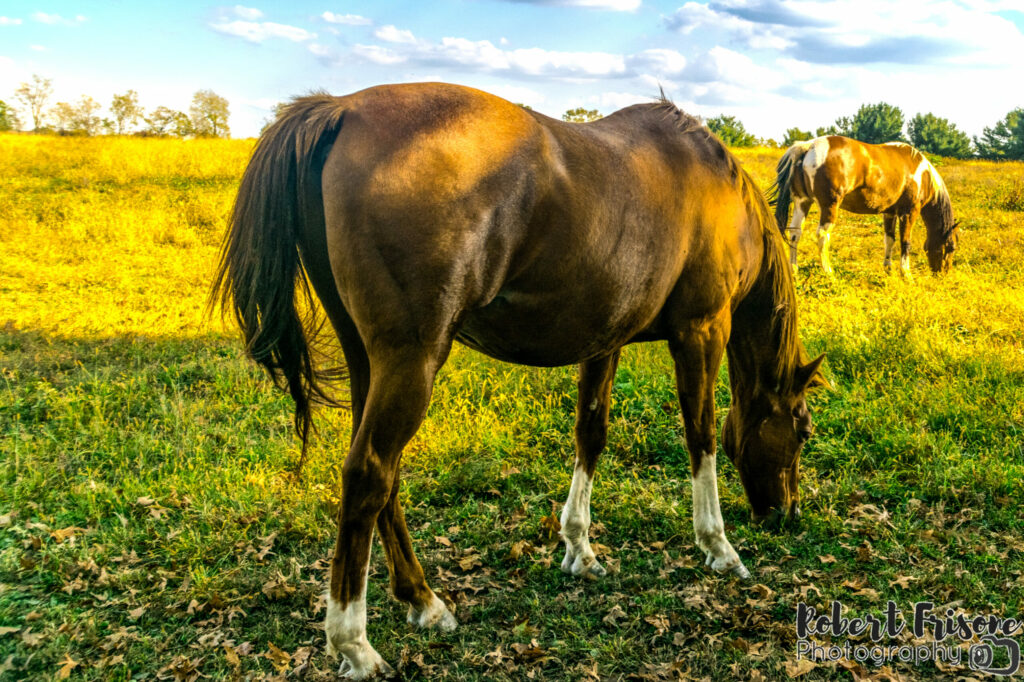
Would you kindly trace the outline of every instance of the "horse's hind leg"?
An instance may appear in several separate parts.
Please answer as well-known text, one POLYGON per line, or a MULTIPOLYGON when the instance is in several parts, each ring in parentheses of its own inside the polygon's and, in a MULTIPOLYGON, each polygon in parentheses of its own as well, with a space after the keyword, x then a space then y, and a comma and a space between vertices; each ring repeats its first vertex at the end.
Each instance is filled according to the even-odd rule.
POLYGON ((576 456, 574 472, 569 494, 561 515, 561 534, 566 544, 566 553, 560 568, 567 573, 597 578, 605 575, 606 571, 597 560, 589 542, 590 512, 590 497, 597 460, 606 443, 611 390, 621 351, 616 350, 612 354, 582 363, 579 368, 577 415, 575 431, 576 443, 576 456))
POLYGON ((795 203, 793 215, 789 225, 786 229, 787 242, 790 248, 790 260, 791 268, 794 273, 798 272, 797 253, 798 244, 802 235, 802 226, 803 222, 810 210, 813 202, 809 199, 800 199, 795 203))
POLYGON ((730 318, 728 308, 713 319, 688 323, 670 338, 669 346, 675 366, 677 388, 682 410, 687 445, 690 455, 692 471, 693 521, 697 545, 706 552, 706 564, 718 572, 728 572, 743 578, 749 577, 749 573, 726 537, 720 507, 716 466, 716 427, 714 389, 723 353, 729 336, 730 318))
POLYGON ((821 214, 817 233, 819 253, 822 268, 827 275, 833 276, 834 272, 830 262, 829 250, 831 230, 837 219, 841 198, 833 198, 823 201, 819 198, 819 205, 821 209, 821 214))
MULTIPOLYGON (((408 623, 424 627, 435 625, 447 630, 454 629, 457 623, 444 604, 428 586, 421 566, 416 558, 399 499, 400 477, 396 475, 388 501, 377 519, 377 527, 386 555, 392 593, 398 599, 410 605, 408 623)), ((339 329, 351 381, 351 402, 353 423, 352 440, 356 437, 369 390, 370 372, 369 359, 358 333, 347 314, 342 310, 333 317, 341 318, 333 323, 339 329)))
POLYGON ((338 534, 332 569, 325 627, 329 652, 344 656, 340 674, 349 679, 365 679, 379 673, 389 673, 390 668, 368 642, 366 634, 366 584, 373 529, 381 512, 388 507, 397 479, 401 451, 418 428, 425 414, 436 372, 445 359, 447 345, 442 352, 404 346, 369 351, 370 381, 359 424, 343 469, 343 489, 338 521, 338 534))
POLYGON ((438 627, 444 630, 453 630, 457 625, 457 621, 440 598, 436 596, 427 584, 423 570, 415 555, 412 542, 398 498, 400 478, 396 475, 389 500, 377 519, 377 525, 385 550, 389 570, 392 593, 398 599, 409 604, 407 623, 421 627, 438 627))
POLYGON ((885 214, 883 218, 884 222, 885 244, 884 259, 883 264, 884 268, 887 273, 891 272, 891 258, 892 248, 895 242, 896 234, 896 216, 892 214, 885 214))

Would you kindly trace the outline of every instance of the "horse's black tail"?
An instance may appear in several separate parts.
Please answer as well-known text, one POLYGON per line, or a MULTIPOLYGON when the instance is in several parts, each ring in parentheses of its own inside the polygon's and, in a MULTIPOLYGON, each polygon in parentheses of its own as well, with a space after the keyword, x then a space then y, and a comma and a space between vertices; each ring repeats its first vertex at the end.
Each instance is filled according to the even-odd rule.
POLYGON ((302 443, 303 461, 312 420, 311 409, 314 404, 340 405, 329 387, 344 377, 341 370, 321 367, 314 356, 318 324, 313 294, 300 258, 299 237, 307 221, 318 221, 323 226, 321 175, 326 156, 342 126, 343 110, 336 98, 321 93, 294 100, 261 136, 241 180, 209 300, 211 310, 218 302, 224 311, 232 310, 242 331, 247 354, 266 369, 278 387, 289 391, 295 403, 294 424, 302 443))
POLYGON ((800 167, 804 156, 810 147, 805 143, 797 142, 790 147, 779 161, 776 168, 777 174, 776 181, 769 191, 769 203, 775 207, 775 220, 778 228, 783 234, 789 219, 789 209, 792 197, 791 184, 794 171, 800 167))

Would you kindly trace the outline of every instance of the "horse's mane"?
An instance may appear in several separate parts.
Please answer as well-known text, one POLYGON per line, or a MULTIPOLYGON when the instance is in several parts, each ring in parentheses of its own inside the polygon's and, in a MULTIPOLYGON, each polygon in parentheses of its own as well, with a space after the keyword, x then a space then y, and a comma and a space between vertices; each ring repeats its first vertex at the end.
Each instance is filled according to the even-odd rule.
POLYGON ((772 376, 764 378, 784 393, 792 390, 797 368, 809 360, 798 335, 796 294, 785 243, 763 192, 721 140, 705 127, 699 119, 680 110, 662 91, 657 102, 649 105, 664 113, 683 134, 704 134, 709 144, 714 146, 718 156, 725 164, 729 175, 738 186, 749 213, 762 232, 763 254, 761 269, 751 290, 737 308, 736 313, 747 318, 758 334, 763 335, 767 326, 770 336, 770 346, 776 353, 772 376))

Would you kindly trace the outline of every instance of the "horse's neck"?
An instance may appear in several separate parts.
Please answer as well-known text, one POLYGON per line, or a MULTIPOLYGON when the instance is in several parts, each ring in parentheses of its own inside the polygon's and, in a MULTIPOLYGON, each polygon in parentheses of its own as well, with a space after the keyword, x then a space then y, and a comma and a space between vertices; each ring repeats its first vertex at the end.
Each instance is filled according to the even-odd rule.
MULTIPOLYGON (((730 381, 735 400, 737 392, 748 397, 756 391, 759 383, 770 380, 776 375, 782 337, 777 327, 781 322, 776 313, 779 304, 776 288, 769 273, 762 273, 755 281, 751 289, 736 308, 733 315, 730 339, 727 347, 730 381)), ((792 314, 788 307, 781 314, 792 314)), ((763 267, 770 267, 766 260, 763 267)))

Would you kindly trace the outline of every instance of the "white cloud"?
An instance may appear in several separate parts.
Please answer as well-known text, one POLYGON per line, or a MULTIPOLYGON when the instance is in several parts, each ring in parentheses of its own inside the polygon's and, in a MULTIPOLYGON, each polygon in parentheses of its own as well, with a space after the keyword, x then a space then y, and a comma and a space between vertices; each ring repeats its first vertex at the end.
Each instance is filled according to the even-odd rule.
POLYGON ((328 57, 332 54, 330 49, 326 46, 316 43, 311 43, 308 47, 309 51, 313 54, 319 57, 328 57))
POLYGON ((398 29, 393 25, 386 25, 376 30, 374 34, 378 39, 393 43, 404 43, 411 44, 416 42, 416 38, 411 31, 398 29))
POLYGON ((34 44, 30 46, 30 49, 34 51, 41 52, 48 50, 45 46, 36 44, 34 44))
POLYGON ((594 9, 617 11, 627 11, 632 12, 638 9, 642 5, 642 0, 512 0, 510 1, 522 3, 555 6, 578 7, 594 9))
POLYGON ((255 43, 261 43, 270 38, 282 38, 296 42, 301 42, 315 38, 316 34, 297 27, 270 22, 252 22, 237 20, 229 22, 225 21, 209 25, 212 29, 223 34, 236 36, 255 43))
POLYGON ((545 102, 546 98, 542 93, 531 88, 507 84, 501 84, 488 88, 490 92, 512 102, 522 103, 530 106, 536 108, 545 102))
POLYGON ((353 49, 353 53, 376 64, 385 65, 392 65, 405 62, 407 58, 389 49, 378 46, 357 44, 353 49))
POLYGON ((260 9, 246 7, 241 5, 236 5, 233 9, 237 16, 243 19, 253 21, 263 17, 263 13, 260 9))
POLYGON ((74 18, 65 18, 58 14, 50 14, 40 11, 32 14, 32 18, 38 22, 51 25, 62 24, 71 25, 81 23, 87 21, 86 17, 77 14, 74 18))
POLYGON ((11 25, 20 25, 23 21, 19 18, 11 18, 4 16, 0 16, 0 26, 11 25))
POLYGON ((649 103, 656 100, 656 97, 625 92, 608 91, 587 98, 588 103, 595 106, 605 115, 634 104, 643 103, 649 103))
POLYGON ((323 20, 330 23, 355 26, 360 25, 369 25, 373 23, 371 19, 359 15, 349 14, 337 14, 326 10, 321 16, 323 20))
MULTIPOLYGON (((509 50, 496 46, 488 40, 475 41, 457 37, 444 37, 440 42, 418 39, 409 31, 398 29, 393 26, 384 26, 375 33, 378 38, 390 43, 389 47, 365 45, 358 45, 352 50, 355 54, 377 64, 393 64, 407 62, 428 67, 438 66, 508 74, 522 77, 575 78, 589 79, 602 77, 627 75, 626 59, 621 55, 601 52, 569 52, 530 48, 509 50)), ((645 59, 656 62, 669 63, 668 51, 656 52, 645 59)))

